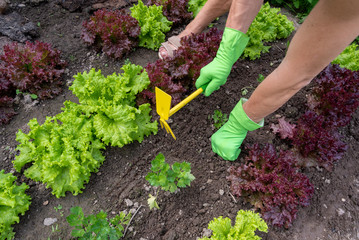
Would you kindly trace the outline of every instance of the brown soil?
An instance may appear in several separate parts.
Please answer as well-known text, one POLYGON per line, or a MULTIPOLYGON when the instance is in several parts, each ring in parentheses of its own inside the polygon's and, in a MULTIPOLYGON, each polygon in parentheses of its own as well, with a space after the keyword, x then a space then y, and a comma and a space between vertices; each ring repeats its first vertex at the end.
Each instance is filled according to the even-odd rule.
MULTIPOLYGON (((127 233, 125 239, 195 239, 202 236, 210 220, 221 215, 233 219, 239 209, 249 209, 253 207, 240 198, 234 198, 230 195, 229 184, 226 179, 228 166, 239 164, 247 154, 244 150, 236 162, 224 161, 212 152, 209 139, 215 130, 209 117, 218 108, 224 113, 229 113, 241 97, 241 88, 249 86, 256 87, 258 74, 268 75, 283 59, 288 40, 274 42, 269 53, 263 55, 261 59, 254 61, 241 61, 238 68, 232 72, 226 85, 209 97, 199 96, 172 117, 170 125, 177 137, 176 141, 161 128, 157 135, 146 138, 141 144, 136 142, 122 148, 108 147, 104 152, 106 160, 97 174, 93 174, 83 193, 77 196, 70 194, 57 200, 43 184, 34 182, 17 173, 13 173, 31 186, 27 193, 32 196, 32 203, 29 210, 21 219, 20 223, 15 225, 16 239, 71 239, 71 229, 65 220, 71 206, 81 206, 86 214, 93 213, 103 210, 112 215, 124 210, 134 211, 140 208, 135 216, 127 233), (174 194, 159 193, 160 210, 150 211, 147 205, 148 194, 155 192, 144 178, 149 171, 151 162, 160 151, 170 163, 188 161, 192 166, 192 172, 196 178, 189 187, 185 188, 174 194), (43 224, 44 219, 49 217, 59 219, 53 226, 58 225, 59 231, 53 233, 51 227, 43 224), (60 205, 64 208, 60 211, 55 211, 54 207, 60 205), (135 203, 128 205, 128 199, 135 203)), ((359 165, 357 161, 359 153, 359 111, 352 120, 350 125, 340 130, 348 144, 348 149, 345 155, 335 166, 332 173, 320 168, 303 169, 315 187, 315 193, 309 206, 300 210, 292 227, 287 230, 270 227, 267 234, 260 234, 264 239, 271 240, 332 240, 359 239, 359 165)), ((25 7, 15 7, 16 11, 29 20, 40 24, 40 40, 51 44, 62 51, 63 56, 69 63, 65 80, 70 84, 77 72, 87 71, 92 68, 100 69, 106 75, 120 70, 125 60, 116 61, 85 46, 80 37, 83 22, 90 14, 87 10, 71 12, 51 1, 32 6, 25 3, 25 7)), ((26 130, 28 121, 36 117, 40 122, 44 122, 46 116, 52 116, 60 112, 65 100, 76 101, 76 97, 64 85, 64 93, 54 99, 42 101, 34 105, 19 104, 18 114, 9 125, 0 127, 0 160, 0 167, 7 172, 14 172, 11 162, 14 158, 16 144, 15 137, 18 129, 26 130)), ((267 117, 264 128, 249 133, 244 144, 261 143, 273 143, 279 148, 287 148, 286 143, 280 141, 270 130, 269 126, 280 116, 295 120, 305 109, 305 95, 310 90, 310 86, 298 93, 284 106, 275 113, 267 117)), ((133 63, 144 66, 157 59, 157 52, 139 48, 127 56, 133 63)), ((219 19, 217 27, 224 28, 225 16, 219 19)), ((168 36, 178 33, 181 29, 174 29, 168 36)), ((158 119, 157 113, 153 112, 154 119, 158 119)), ((14 1, 13 6, 23 2, 14 1)), ((253 91, 250 87, 247 97, 253 91)))

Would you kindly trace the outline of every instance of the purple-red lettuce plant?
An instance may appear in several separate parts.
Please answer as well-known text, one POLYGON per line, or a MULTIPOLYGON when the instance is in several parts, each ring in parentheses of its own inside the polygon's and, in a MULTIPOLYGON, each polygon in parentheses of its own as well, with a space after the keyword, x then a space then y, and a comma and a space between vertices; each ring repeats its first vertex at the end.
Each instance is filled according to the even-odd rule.
POLYGON ((187 90, 193 86, 200 73, 200 69, 213 60, 215 56, 221 40, 223 32, 215 28, 211 28, 208 32, 189 36, 181 39, 181 45, 175 53, 173 57, 169 57, 163 60, 159 59, 155 63, 151 63, 146 66, 146 71, 148 72, 151 83, 148 88, 140 94, 139 99, 140 102, 155 102, 154 97, 155 95, 154 90, 157 86, 172 96, 172 104, 178 103, 181 99, 181 97, 187 90))
POLYGON ((187 91, 181 84, 177 84, 173 82, 171 76, 167 74, 163 71, 164 69, 165 62, 161 60, 158 60, 154 63, 150 63, 146 66, 146 70, 148 74, 150 81, 150 85, 138 95, 137 102, 138 105, 145 104, 143 103, 149 102, 154 105, 156 102, 155 91, 155 87, 159 88, 168 94, 172 96, 172 104, 174 105, 181 101, 182 94, 187 91))
POLYGON ((359 71, 352 71, 338 66, 340 65, 330 65, 324 69, 315 79, 316 86, 312 90, 311 95, 308 100, 308 105, 310 109, 325 117, 326 124, 338 127, 347 125, 350 122, 352 114, 355 112, 359 105, 359 71))
POLYGON ((150 5, 163 6, 162 10, 164 15, 169 21, 173 22, 173 26, 176 26, 187 23, 188 21, 192 19, 192 13, 188 12, 187 9, 187 5, 189 0, 149 0, 147 3, 148 7, 150 5))
POLYGON ((84 21, 83 26, 82 38, 88 45, 94 45, 98 50, 102 49, 103 52, 114 58, 120 58, 131 51, 135 47, 138 45, 138 38, 140 34, 140 27, 137 20, 124 11, 117 10, 113 11, 104 9, 96 11, 89 21, 84 21))
POLYGON ((306 166, 318 165, 330 170, 332 169, 334 162, 342 158, 348 146, 342 141, 339 132, 328 123, 328 119, 324 116, 311 111, 308 111, 299 118, 293 136, 292 141, 295 149, 303 158, 299 158, 298 164, 306 166))
POLYGON ((246 157, 245 162, 238 167, 232 166, 228 169, 229 175, 227 178, 231 183, 231 190, 233 195, 244 197, 259 210, 260 208, 263 219, 267 222, 275 226, 289 228, 296 217, 296 214, 300 206, 307 207, 314 192, 313 186, 305 175, 299 172, 299 168, 295 167, 295 157, 288 151, 281 151, 277 153, 273 145, 267 144, 262 148, 257 144, 247 147, 250 154, 246 157))
POLYGON ((320 166, 326 168, 327 170, 331 170, 335 161, 341 159, 347 148, 346 144, 340 139, 341 137, 336 128, 334 128, 332 124, 328 123, 328 120, 325 116, 319 115, 312 111, 308 111, 298 119, 297 124, 291 124, 282 118, 277 120, 280 122, 277 124, 272 124, 271 128, 274 133, 278 133, 281 138, 290 140, 294 148, 293 151, 296 155, 298 165, 307 167, 314 166, 320 166))
POLYGON ((0 57, 0 73, 10 84, 7 88, 10 90, 17 89, 23 92, 28 92, 37 95, 40 99, 49 98, 59 94, 62 91, 61 86, 63 83, 61 76, 63 74, 66 63, 60 59, 60 51, 52 48, 50 44, 36 41, 35 43, 27 42, 25 46, 15 43, 4 46, 4 53, 0 57))

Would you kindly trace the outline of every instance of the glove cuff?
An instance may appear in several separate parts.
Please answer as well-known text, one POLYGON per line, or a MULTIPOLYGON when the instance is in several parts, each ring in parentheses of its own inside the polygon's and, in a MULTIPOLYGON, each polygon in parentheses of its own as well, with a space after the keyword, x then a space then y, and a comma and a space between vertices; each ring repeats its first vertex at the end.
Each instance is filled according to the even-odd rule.
POLYGON ((238 30, 226 27, 224 30, 222 38, 216 57, 222 61, 228 62, 227 63, 231 66, 236 62, 243 52, 248 43, 249 39, 249 37, 244 33, 238 30))
POLYGON ((238 123, 248 131, 252 131, 261 127, 263 127, 264 123, 264 119, 263 119, 258 123, 257 123, 250 119, 244 111, 243 108, 242 104, 248 100, 244 98, 241 98, 241 99, 237 104, 230 114, 229 121, 237 121, 238 123))

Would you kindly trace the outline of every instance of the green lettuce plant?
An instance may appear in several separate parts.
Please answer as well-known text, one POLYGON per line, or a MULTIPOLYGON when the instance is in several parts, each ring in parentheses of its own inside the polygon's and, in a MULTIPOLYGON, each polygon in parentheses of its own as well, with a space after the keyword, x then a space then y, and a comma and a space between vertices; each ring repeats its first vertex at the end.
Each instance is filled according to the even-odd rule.
MULTIPOLYGON (((151 163, 151 172, 149 172, 145 178, 152 186, 156 187, 160 187, 162 190, 171 192, 172 193, 176 191, 178 187, 183 188, 190 185, 190 184, 195 178, 191 173, 191 167, 190 163, 186 162, 180 163, 176 162, 171 166, 165 162, 165 158, 163 154, 159 153, 156 157, 151 163)), ((155 207, 155 208, 159 208, 156 200, 158 192, 157 190, 155 196, 149 195, 148 203, 151 209, 155 207)))
POLYGON ((208 228, 212 231, 212 235, 209 239, 208 237, 201 238, 198 240, 259 240, 262 238, 255 234, 255 231, 258 230, 262 232, 267 232, 268 228, 267 224, 261 218, 258 213, 250 211, 239 210, 237 214, 236 219, 235 225, 233 227, 230 220, 232 219, 220 217, 216 218, 209 223, 208 228))
POLYGON ((96 172, 104 160, 101 150, 108 144, 121 147, 135 140, 141 142, 144 137, 152 133, 157 133, 157 122, 151 122, 150 109, 150 104, 143 104, 137 107, 135 103, 137 94, 145 88, 149 83, 147 74, 142 67, 127 63, 122 69, 124 73, 120 75, 114 74, 106 78, 100 72, 93 69, 88 73, 78 74, 73 84, 70 88, 79 99, 80 105, 67 100, 62 112, 54 117, 48 117, 41 126, 36 119, 29 121, 30 132, 26 134, 19 130, 16 140, 20 143, 17 148, 20 152, 13 163, 16 170, 20 172, 26 164, 33 163, 24 172, 25 176, 34 180, 45 183, 52 189, 52 193, 57 197, 65 196, 67 190, 75 195, 82 192, 84 184, 88 182, 92 172, 96 172))
POLYGON ((14 234, 12 225, 20 222, 19 214, 23 215, 29 208, 31 197, 26 194, 25 190, 29 188, 25 183, 18 185, 14 182, 17 178, 10 173, 6 174, 4 170, 1 170, 0 173, 0 239, 5 240, 5 239, 9 240, 14 238, 14 234))
POLYGON ((270 7, 268 2, 262 6, 260 10, 247 32, 247 34, 250 38, 248 44, 243 53, 242 57, 247 57, 252 60, 256 59, 260 57, 261 53, 265 53, 269 51, 270 46, 265 46, 263 42, 271 42, 277 39, 287 38, 292 32, 295 29, 292 21, 288 20, 286 16, 279 13, 280 9, 270 7))
POLYGON ((156 50, 160 47, 161 43, 165 41, 165 35, 164 33, 168 32, 171 28, 172 22, 167 19, 163 14, 162 10, 162 6, 158 6, 154 5, 150 6, 145 6, 141 0, 139 0, 137 5, 130 8, 131 16, 135 18, 139 23, 141 30, 139 38, 139 46, 151 49, 156 50))
POLYGON ((78 111, 68 109, 54 117, 47 117, 44 123, 41 126, 36 119, 29 120, 30 133, 26 134, 19 130, 16 136, 16 140, 20 143, 16 148, 20 153, 13 162, 15 170, 20 172, 27 163, 33 164, 24 170, 24 175, 36 181, 46 183, 47 187, 52 189, 52 193, 57 197, 65 196, 66 192, 68 191, 76 195, 82 192, 84 184, 88 182, 92 172, 97 172, 104 160, 105 160, 100 150, 104 148, 104 144, 94 135, 93 119, 89 118, 78 111))
POLYGON ((317 0, 291 0, 287 1, 283 0, 272 0, 268 1, 272 4, 274 4, 277 6, 282 6, 287 8, 291 10, 299 15, 301 15, 301 14, 305 16, 309 13, 316 4, 319 1, 317 0))
POLYGON ((338 64, 341 66, 340 67, 348 69, 352 71, 359 71, 359 51, 358 44, 354 43, 353 43, 347 47, 332 63, 333 64, 338 64))
POLYGON ((70 215, 66 219, 71 226, 76 228, 71 232, 72 237, 76 237, 80 240, 93 240, 102 239, 117 240, 124 236, 124 227, 130 223, 131 213, 127 214, 127 215, 123 212, 110 219, 107 218, 107 213, 101 210, 97 215, 92 214, 85 216, 83 212, 81 207, 75 206, 70 209, 70 215))
POLYGON ((70 89, 79 99, 80 104, 71 103, 67 103, 66 107, 78 109, 88 117, 92 117, 96 137, 101 139, 106 144, 121 147, 134 141, 142 142, 145 136, 157 133, 157 121, 151 122, 150 108, 150 104, 143 104, 137 107, 136 102, 136 95, 147 87, 150 83, 147 72, 140 66, 130 63, 123 66, 121 69, 124 73, 120 74, 114 73, 106 77, 102 75, 100 70, 96 72, 94 68, 89 72, 79 73, 74 77, 75 79, 70 89))
POLYGON ((189 12, 193 13, 193 17, 195 17, 199 12, 205 4, 208 1, 206 0, 189 0, 188 5, 188 12, 189 12))

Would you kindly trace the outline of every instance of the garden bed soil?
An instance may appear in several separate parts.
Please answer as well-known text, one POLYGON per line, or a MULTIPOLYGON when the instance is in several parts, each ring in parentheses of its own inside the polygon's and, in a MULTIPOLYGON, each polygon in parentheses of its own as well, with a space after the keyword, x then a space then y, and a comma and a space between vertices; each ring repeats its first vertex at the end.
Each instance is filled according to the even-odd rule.
MULTIPOLYGON (((14 225, 17 239, 71 239, 71 229, 68 225, 65 218, 72 206, 81 206, 86 214, 96 213, 103 209, 111 216, 125 210, 131 212, 138 210, 133 219, 124 239, 193 240, 206 234, 207 224, 215 217, 222 216, 234 219, 238 210, 253 208, 241 198, 230 195, 229 183, 226 179, 228 167, 239 165, 247 154, 245 148, 236 162, 224 161, 211 151, 210 138, 215 130, 209 117, 217 108, 228 115, 241 97, 241 89, 245 87, 249 90, 248 96, 258 84, 257 79, 259 74, 267 75, 276 68, 285 55, 288 39, 275 42, 269 52, 256 61, 241 60, 237 67, 231 74, 227 83, 209 97, 199 96, 170 118, 170 125, 178 140, 174 140, 164 129, 159 129, 158 134, 148 137, 141 143, 135 142, 122 148, 108 146, 104 152, 106 160, 97 173, 93 173, 83 192, 77 196, 68 193, 65 197, 58 199, 43 184, 35 182, 14 171, 12 164, 17 143, 14 139, 19 128, 28 132, 27 124, 31 118, 37 118, 41 124, 47 116, 53 116, 60 112, 65 100, 77 101, 76 97, 68 90, 74 75, 80 72, 88 71, 92 68, 101 69, 104 76, 119 71, 127 57, 133 63, 144 66, 158 58, 157 52, 142 48, 137 49, 122 60, 116 61, 87 47, 80 38, 83 23, 91 14, 91 7, 82 10, 70 11, 52 1, 32 5, 27 2, 13 1, 11 11, 16 11, 28 20, 40 26, 38 40, 50 43, 61 52, 68 65, 64 79, 66 83, 62 94, 53 99, 29 103, 21 100, 17 109, 19 114, 7 125, 0 127, 0 167, 7 172, 13 172, 22 181, 30 185, 28 192, 32 199, 29 211, 20 219, 20 223, 14 225), (190 186, 172 194, 160 193, 158 198, 160 209, 150 211, 147 202, 148 194, 154 194, 154 190, 145 179, 150 167, 150 163, 159 153, 163 153, 169 163, 186 161, 191 163, 193 176, 197 177, 190 186), (50 226, 44 226, 44 218, 56 218, 57 222, 50 226), (53 208, 60 205, 62 209, 57 211, 53 208), (57 224, 59 231, 53 230, 57 224)), ((349 125, 339 131, 343 134, 343 140, 348 143, 348 149, 344 157, 336 163, 332 172, 319 168, 302 169, 316 188, 310 205, 298 211, 297 218, 289 229, 279 229, 270 226, 268 233, 258 233, 266 240, 352 240, 359 239, 359 147, 359 112, 357 111, 349 125)), ((264 143, 272 143, 279 149, 288 149, 287 143, 282 141, 270 131, 270 123, 277 123, 277 118, 283 116, 294 122, 305 110, 306 94, 311 90, 309 86, 295 95, 290 101, 276 112, 266 118, 264 127, 248 134, 244 144, 264 143)), ((216 27, 223 29, 226 17, 224 16, 216 23, 216 27)), ((183 29, 177 28, 166 35, 170 36, 176 34, 183 29)), ((153 118, 158 120, 157 114, 152 112, 153 118)))

